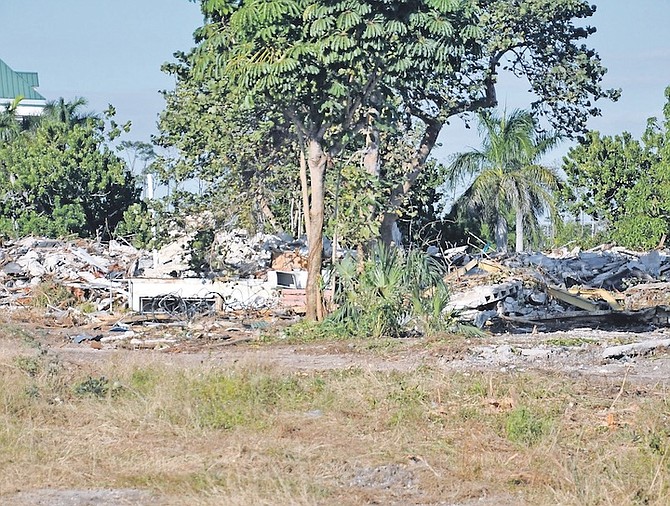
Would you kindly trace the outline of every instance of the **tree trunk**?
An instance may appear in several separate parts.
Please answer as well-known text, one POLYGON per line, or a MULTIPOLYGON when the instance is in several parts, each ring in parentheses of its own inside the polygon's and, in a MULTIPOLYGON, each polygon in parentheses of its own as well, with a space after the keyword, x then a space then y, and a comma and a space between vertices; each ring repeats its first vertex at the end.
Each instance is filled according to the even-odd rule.
POLYGON ((519 253, 524 251, 524 240, 523 219, 523 215, 520 211, 516 211, 516 232, 515 230, 516 243, 515 252, 519 253))
POLYGON ((379 151, 378 144, 373 141, 368 143, 366 151, 363 158, 363 164, 367 173, 377 178, 381 177, 380 176, 380 170, 379 151))
POLYGON ((321 274, 323 245, 323 232, 325 201, 325 195, 324 186, 327 161, 327 157, 320 142, 311 138, 308 147, 308 158, 307 163, 309 171, 311 191, 311 203, 309 213, 308 254, 308 275, 306 289, 306 317, 310 320, 319 320, 323 318, 323 311, 321 295, 319 286, 321 274))
POLYGON ((304 149, 301 145, 300 152, 300 175, 302 194, 302 198, 303 212, 305 224, 305 234, 309 237, 310 230, 309 207, 310 206, 309 199, 309 189, 307 177, 307 164, 304 149))
POLYGON ((507 221, 503 215, 499 215, 496 222, 495 233, 495 237, 497 252, 505 254, 508 252, 507 240, 508 236, 508 228, 507 221))
POLYGON ((268 222, 272 228, 274 233, 283 233, 284 231, 282 227, 277 223, 276 218, 274 214, 270 208, 266 198, 261 191, 257 191, 256 195, 258 204, 261 212, 263 216, 268 222))
POLYGON ((400 205, 420 174, 430 153, 435 145, 443 123, 439 121, 433 121, 427 125, 420 145, 413 158, 405 164, 407 172, 405 180, 394 189, 391 195, 390 205, 392 212, 385 212, 381 226, 380 233, 382 241, 386 246, 390 245, 394 242, 394 236, 398 235, 396 222, 399 215, 395 211, 400 205))

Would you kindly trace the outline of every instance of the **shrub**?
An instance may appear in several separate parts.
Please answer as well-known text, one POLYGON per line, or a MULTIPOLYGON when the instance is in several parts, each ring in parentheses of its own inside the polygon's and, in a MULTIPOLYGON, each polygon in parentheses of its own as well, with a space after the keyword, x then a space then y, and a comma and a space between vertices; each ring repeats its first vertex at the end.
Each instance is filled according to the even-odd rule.
POLYGON ((444 312, 448 298, 448 290, 443 280, 445 268, 431 257, 419 251, 404 252, 379 245, 372 249, 360 269, 359 264, 352 256, 344 258, 336 267, 334 273, 337 280, 337 290, 334 298, 337 308, 328 318, 325 325, 335 324, 345 334, 363 337, 401 336, 413 332, 428 333, 446 326, 451 322, 444 312))

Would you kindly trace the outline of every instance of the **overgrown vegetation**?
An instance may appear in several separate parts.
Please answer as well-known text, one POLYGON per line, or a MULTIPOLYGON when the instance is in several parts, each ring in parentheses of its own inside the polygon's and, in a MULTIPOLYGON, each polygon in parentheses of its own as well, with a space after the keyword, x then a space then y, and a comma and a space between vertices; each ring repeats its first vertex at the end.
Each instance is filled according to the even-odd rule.
POLYGON ((68 287, 56 282, 52 280, 45 280, 35 287, 31 303, 32 307, 45 309, 49 307, 56 308, 65 308, 76 304, 77 300, 72 291, 68 287))
POLYGON ((454 326, 454 320, 446 308, 449 297, 448 288, 443 279, 446 271, 442 263, 419 250, 403 251, 376 243, 362 260, 350 254, 336 264, 331 274, 335 281, 335 292, 330 304, 334 307, 321 325, 314 325, 308 322, 293 326, 286 331, 293 340, 303 340, 337 338, 375 339, 383 337, 428 336, 454 326))

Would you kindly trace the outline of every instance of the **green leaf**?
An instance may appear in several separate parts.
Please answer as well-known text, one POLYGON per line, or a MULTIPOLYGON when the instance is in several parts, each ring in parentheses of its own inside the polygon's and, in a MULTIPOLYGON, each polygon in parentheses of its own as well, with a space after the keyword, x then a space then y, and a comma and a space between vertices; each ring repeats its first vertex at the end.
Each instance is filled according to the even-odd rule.
POLYGON ((337 19, 336 23, 336 27, 340 30, 344 31, 348 31, 355 26, 361 23, 362 19, 361 15, 357 12, 352 10, 347 10, 340 14, 337 19))

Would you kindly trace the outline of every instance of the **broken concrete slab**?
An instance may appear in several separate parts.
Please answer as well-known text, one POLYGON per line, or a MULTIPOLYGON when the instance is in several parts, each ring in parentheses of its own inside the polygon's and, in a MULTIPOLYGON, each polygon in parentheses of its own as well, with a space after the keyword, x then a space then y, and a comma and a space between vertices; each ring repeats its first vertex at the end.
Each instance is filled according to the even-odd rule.
POLYGON ((481 286, 477 286, 465 291, 453 293, 447 306, 447 310, 452 311, 456 311, 466 309, 473 309, 482 308, 504 299, 512 295, 516 295, 521 289, 523 283, 519 280, 512 279, 504 282, 490 285, 481 286))
POLYGON ((604 359, 623 358, 621 357, 644 355, 648 354, 658 349, 665 349, 670 348, 670 339, 653 339, 643 342, 609 347, 604 350, 602 355, 604 359))

